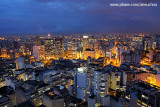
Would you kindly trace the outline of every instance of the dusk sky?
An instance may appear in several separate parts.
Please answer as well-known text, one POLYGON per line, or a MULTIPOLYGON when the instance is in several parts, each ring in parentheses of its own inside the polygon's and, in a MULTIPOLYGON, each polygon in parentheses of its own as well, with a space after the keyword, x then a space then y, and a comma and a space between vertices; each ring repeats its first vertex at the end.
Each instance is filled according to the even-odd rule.
POLYGON ((150 0, 153 3, 158 3, 158 7, 109 7, 109 3, 121 2, 126 3, 141 3, 144 1, 150 1, 148 0, 0 0, 0 34, 7 33, 32 33, 55 32, 93 32, 91 31, 98 32, 145 32, 160 33, 160 0, 150 0))

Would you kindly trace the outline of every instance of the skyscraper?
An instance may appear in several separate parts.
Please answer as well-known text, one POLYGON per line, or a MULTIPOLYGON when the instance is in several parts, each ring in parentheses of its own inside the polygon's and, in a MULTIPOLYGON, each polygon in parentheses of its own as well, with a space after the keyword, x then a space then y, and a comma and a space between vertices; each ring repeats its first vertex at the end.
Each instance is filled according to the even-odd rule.
POLYGON ((7 48, 2 48, 1 51, 1 57, 7 57, 7 48))
POLYGON ((36 58, 38 60, 44 60, 45 58, 45 50, 44 45, 40 45, 38 46, 34 45, 33 48, 33 54, 34 58, 36 58))
POLYGON ((64 40, 61 36, 60 38, 55 38, 55 56, 58 60, 58 58, 63 58, 64 56, 64 40))
POLYGON ((94 95, 98 96, 99 97, 103 97, 107 95, 107 74, 108 76, 107 71, 106 73, 103 69, 99 69, 99 70, 94 71, 94 85, 93 83, 94 87, 94 95))
POLYGON ((120 63, 122 64, 128 62, 126 63, 131 63, 135 65, 138 64, 140 64, 141 57, 139 53, 140 52, 133 51, 129 51, 131 52, 122 52, 121 57, 120 63))
POLYGON ((87 97, 87 92, 89 88, 89 79, 87 75, 87 68, 83 67, 82 67, 78 68, 78 69, 74 77, 75 84, 74 84, 76 88, 76 97, 84 101, 86 101, 87 97))
POLYGON ((107 74, 108 76, 107 72, 106 72, 102 69, 98 69, 94 71, 93 87, 93 94, 95 95, 94 100, 95 98, 95 105, 100 106, 105 106, 104 103, 105 96, 107 96, 108 87, 107 80, 107 74))
POLYGON ((67 58, 70 59, 76 59, 77 57, 77 45, 76 41, 69 41, 67 45, 67 58))
POLYGON ((25 67, 24 57, 18 57, 16 61, 16 69, 24 69, 25 67))
POLYGON ((45 50, 45 57, 50 59, 51 58, 52 58, 55 52, 53 51, 55 51, 54 48, 53 39, 46 39, 44 40, 45 50))
POLYGON ((137 36, 133 36, 132 39, 131 44, 131 48, 138 49, 139 50, 143 50, 143 37, 141 36, 135 35, 137 36))
POLYGON ((87 36, 83 36, 83 53, 88 47, 89 41, 89 37, 87 36))

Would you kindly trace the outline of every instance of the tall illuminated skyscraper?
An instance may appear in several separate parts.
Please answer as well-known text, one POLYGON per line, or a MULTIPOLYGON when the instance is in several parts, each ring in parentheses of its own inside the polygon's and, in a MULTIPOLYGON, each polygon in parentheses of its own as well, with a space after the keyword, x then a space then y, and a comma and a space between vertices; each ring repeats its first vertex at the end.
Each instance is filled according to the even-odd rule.
POLYGON ((105 96, 107 96, 108 87, 107 80, 107 74, 108 76, 107 72, 106 72, 102 69, 98 69, 100 70, 95 70, 94 73, 93 88, 93 92, 96 97, 95 98, 95 104, 99 106, 104 106, 103 101, 104 103, 103 99, 104 101, 105 96))
POLYGON ((58 60, 58 58, 63 58, 64 56, 64 39, 62 38, 55 38, 55 56, 58 60))
POLYGON ((2 48, 1 51, 1 57, 7 57, 7 48, 2 48))
POLYGON ((87 68, 85 67, 82 67, 78 68, 76 73, 74 77, 74 84, 76 88, 76 96, 77 98, 82 100, 85 101, 86 101, 88 95, 87 94, 89 87, 89 79, 87 73, 87 68))
POLYGON ((95 56, 96 60, 99 56, 99 50, 98 52, 99 48, 98 50, 99 46, 98 41, 96 39, 94 43, 95 56))
POLYGON ((16 61, 16 69, 24 69, 25 67, 24 57, 18 57, 16 61))
POLYGON ((132 37, 131 45, 131 49, 132 48, 140 50, 143 50, 143 37, 141 36, 136 36, 138 35, 132 37))
POLYGON ((45 60, 45 49, 44 45, 41 45, 41 40, 39 36, 35 36, 35 45, 33 47, 33 54, 34 58, 36 58, 38 60, 45 60))
POLYGON ((55 51, 54 48, 53 39, 46 39, 44 40, 45 50, 45 57, 48 58, 52 58, 53 57, 55 52, 53 51, 55 51))
POLYGON ((87 36, 83 36, 83 53, 88 47, 89 41, 89 37, 87 36))
POLYGON ((108 76, 107 72, 106 72, 102 69, 94 71, 94 95, 101 97, 103 97, 107 95, 107 74, 108 76))
POLYGON ((148 50, 152 48, 152 37, 148 36, 144 36, 146 37, 143 37, 143 42, 144 50, 148 50))
POLYGON ((117 47, 116 50, 116 63, 120 63, 121 50, 121 47, 117 47))
POLYGON ((36 58, 38 60, 45 60, 45 50, 44 45, 40 45, 38 46, 34 45, 33 48, 33 54, 34 58, 36 58))
POLYGON ((76 59, 77 57, 77 43, 74 41, 69 41, 67 45, 67 58, 70 59, 76 59))

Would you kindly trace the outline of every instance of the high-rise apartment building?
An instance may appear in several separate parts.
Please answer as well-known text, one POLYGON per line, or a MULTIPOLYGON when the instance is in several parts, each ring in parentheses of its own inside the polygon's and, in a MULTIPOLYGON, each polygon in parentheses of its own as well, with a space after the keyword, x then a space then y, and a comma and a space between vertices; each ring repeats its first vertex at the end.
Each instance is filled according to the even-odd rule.
POLYGON ((16 69, 24 69, 25 68, 25 64, 24 57, 18 57, 16 61, 16 69))
POLYGON ((135 51, 132 51, 128 52, 122 52, 121 57, 121 64, 126 63, 126 62, 129 63, 136 65, 136 64, 140 64, 141 56, 137 50, 137 52, 135 51))
POLYGON ((53 39, 44 39, 45 53, 45 57, 50 59, 51 58, 53 57, 55 52, 54 48, 54 44, 53 41, 54 43, 53 39))
POLYGON ((87 75, 87 68, 83 67, 79 67, 81 68, 78 68, 76 74, 74 76, 74 85, 76 89, 76 96, 77 98, 82 100, 85 101, 87 100, 87 94, 89 87, 89 79, 87 75))
POLYGON ((141 50, 143 50, 143 37, 141 36, 136 35, 132 37, 131 46, 131 48, 141 50))
POLYGON ((63 58, 64 56, 64 40, 61 36, 61 38, 55 38, 55 56, 58 60, 58 58, 63 58))
POLYGON ((34 58, 36 58, 38 60, 44 60, 45 58, 45 50, 44 45, 37 45, 39 46, 35 45, 33 47, 33 54, 34 58))
POLYGON ((107 95, 107 79, 108 75, 107 77, 107 71, 106 73, 103 69, 99 69, 99 70, 94 71, 94 78, 93 82, 94 88, 94 95, 101 97, 103 97, 107 95))
POLYGON ((129 83, 127 83, 126 92, 126 96, 125 96, 128 100, 129 98, 130 104, 130 105, 134 105, 142 107, 144 106, 145 107, 160 107, 160 95, 159 91, 160 87, 156 86, 155 86, 152 84, 150 84, 146 82, 139 80, 135 80, 137 81, 133 81, 129 83), (137 101, 133 101, 132 94, 135 93, 135 95, 134 95, 136 99, 135 100, 137 101))
POLYGON ((88 47, 89 41, 89 37, 87 36, 83 36, 83 53, 88 47))
POLYGON ((153 40, 152 42, 152 37, 146 36, 147 37, 143 37, 143 42, 144 50, 148 50, 152 48, 152 44, 153 40))
POLYGON ((77 45, 76 41, 69 41, 67 45, 67 58, 70 59, 76 59, 77 57, 77 45))
POLYGON ((7 48, 2 48, 1 51, 1 57, 7 57, 7 48))

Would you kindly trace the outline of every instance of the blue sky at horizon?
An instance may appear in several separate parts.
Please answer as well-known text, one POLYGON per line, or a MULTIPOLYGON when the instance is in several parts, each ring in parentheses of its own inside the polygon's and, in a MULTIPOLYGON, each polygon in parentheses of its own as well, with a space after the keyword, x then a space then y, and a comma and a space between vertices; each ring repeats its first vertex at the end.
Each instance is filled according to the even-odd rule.
MULTIPOLYGON (((121 2, 128 3, 133 2, 142 2, 142 0, 86 0, 4 0, 0 2, 0 33, 34 33, 39 32, 37 33, 50 32, 93 32, 91 31, 98 32, 156 32, 154 33, 160 32, 160 8, 159 4, 160 4, 158 0, 152 1, 154 3, 158 3, 158 7, 110 7, 109 5, 110 3, 121 2)), ((145 2, 150 0, 143 0, 145 2)))

